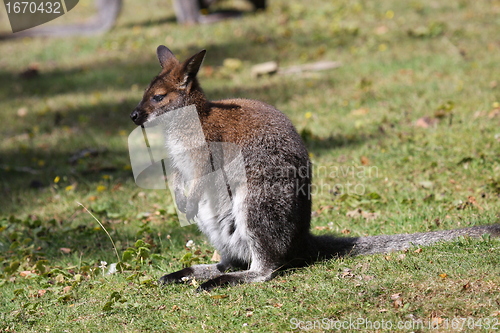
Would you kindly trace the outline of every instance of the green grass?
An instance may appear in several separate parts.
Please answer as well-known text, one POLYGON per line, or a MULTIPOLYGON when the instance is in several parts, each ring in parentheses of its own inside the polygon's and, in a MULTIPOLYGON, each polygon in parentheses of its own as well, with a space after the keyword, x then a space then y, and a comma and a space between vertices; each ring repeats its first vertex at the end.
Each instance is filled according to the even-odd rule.
MULTIPOLYGON (((307 1, 272 0, 267 11, 212 25, 183 27, 176 24, 168 1, 126 2, 117 26, 106 35, 60 39, 25 39, 0 42, 0 192, 2 199, 0 206, 0 332, 47 332, 255 331, 268 332, 291 331, 296 327, 318 332, 328 325, 359 319, 376 323, 440 323, 438 331, 489 331, 500 328, 500 241, 495 239, 464 239, 400 253, 333 260, 297 270, 287 271, 270 282, 220 289, 210 293, 195 294, 193 285, 180 285, 158 288, 154 282, 160 275, 194 262, 210 262, 213 250, 194 226, 180 228, 169 192, 138 189, 133 180, 128 157, 127 136, 135 127, 128 117, 151 78, 160 70, 154 52, 159 43, 169 47, 182 59, 205 47, 209 53, 199 76, 208 98, 244 97, 264 100, 288 114, 305 139, 315 166, 313 232, 347 234, 352 236, 417 232, 495 223, 500 206, 500 80, 498 69, 500 58, 500 1, 492 0, 444 2, 426 1, 307 1), (342 61, 343 66, 335 70, 286 76, 251 78, 250 66, 275 59, 284 67, 322 60, 342 61), (100 262, 117 263, 114 249, 104 230, 77 202, 90 209, 109 231, 123 260, 124 273, 106 275, 100 262), (346 213, 358 208, 377 215, 375 219, 351 218, 346 213), (97 149, 97 156, 84 156, 72 164, 67 160, 84 148, 97 149), (19 74, 36 63, 40 75, 23 80, 19 74), (241 59, 242 66, 234 70, 223 65, 226 58, 241 59), (440 120, 427 128, 415 125, 423 117, 440 120), (195 240, 195 250, 184 247, 188 240, 195 240)), ((60 22, 81 21, 92 15, 92 1, 82 1, 60 22)), ((0 31, 8 32, 5 10, 0 5, 0 31)), ((428 327, 394 328, 390 331, 429 331, 428 327)), ((246 6, 238 1, 227 1, 222 6, 246 6)), ((376 327, 360 326, 367 331, 377 331, 376 327)))

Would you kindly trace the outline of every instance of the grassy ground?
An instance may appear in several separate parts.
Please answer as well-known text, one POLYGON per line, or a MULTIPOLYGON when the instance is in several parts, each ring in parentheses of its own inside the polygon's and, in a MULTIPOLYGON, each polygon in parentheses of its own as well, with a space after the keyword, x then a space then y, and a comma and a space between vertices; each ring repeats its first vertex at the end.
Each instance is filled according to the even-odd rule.
MULTIPOLYGON (((128 117, 151 78, 160 70, 155 55, 156 45, 167 44, 181 59, 205 47, 209 52, 199 78, 209 98, 240 97, 259 99, 277 106, 290 117, 306 141, 315 166, 313 232, 347 234, 352 236, 416 232, 494 223, 500 204, 500 70, 500 0, 436 2, 424 0, 408 1, 299 1, 271 0, 268 11, 212 25, 184 27, 177 26, 169 2, 153 1, 127 2, 115 29, 106 35, 60 39, 29 39, 0 41, 0 189, 1 193, 0 216, 0 332, 49 332, 252 331, 273 332, 306 329, 311 331, 363 329, 369 331, 428 331, 431 324, 438 331, 493 331, 500 328, 500 241, 491 239, 465 239, 402 253, 333 260, 302 269, 285 272, 269 283, 239 286, 196 295, 192 285, 170 286, 161 290, 153 282, 164 273, 195 262, 210 262, 213 250, 194 226, 180 227, 168 192, 142 190, 134 184, 128 158, 127 136, 135 127, 128 117), (250 66, 275 59, 284 67, 322 60, 342 61, 343 67, 331 71, 252 78, 250 66), (110 233, 126 273, 107 275, 110 264, 118 261, 107 234, 77 202, 90 209, 110 233), (39 75, 28 79, 19 75, 30 66, 38 66, 39 75), (195 248, 185 248, 187 240, 194 240, 195 248), (77 154, 84 149, 94 149, 94 154, 77 154)), ((81 21, 92 14, 92 1, 82 1, 61 21, 81 21)), ((0 10, 0 31, 8 32, 5 10, 0 10)))

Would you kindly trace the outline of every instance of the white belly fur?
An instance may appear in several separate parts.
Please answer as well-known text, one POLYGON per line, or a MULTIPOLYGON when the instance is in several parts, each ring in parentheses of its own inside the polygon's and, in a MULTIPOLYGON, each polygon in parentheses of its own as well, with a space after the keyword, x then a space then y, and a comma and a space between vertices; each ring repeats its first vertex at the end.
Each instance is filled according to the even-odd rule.
POLYGON ((245 204, 246 194, 246 187, 241 187, 234 192, 230 208, 221 214, 216 214, 205 198, 200 201, 198 212, 197 223, 200 229, 208 238, 211 243, 220 253, 223 260, 228 260, 235 259, 245 262, 250 263, 251 259, 251 253, 248 241, 249 239, 246 224, 247 209, 245 204), (231 225, 234 225, 234 231, 231 235, 231 225))
MULTIPOLYGON (((227 181, 230 185, 232 193, 232 198, 225 194, 227 190, 226 185, 221 176, 217 176, 217 186, 205 190, 198 205, 198 214, 195 219, 199 228, 208 238, 210 242, 219 252, 223 260, 228 261, 235 259, 247 263, 251 263, 251 252, 246 224, 247 214, 246 200, 247 192, 247 185, 244 173, 243 159, 240 154, 231 165, 224 168, 226 173, 227 181), (216 205, 212 199, 215 195, 219 201, 216 205), (230 232, 233 225, 234 232, 230 232)), ((181 140, 171 137, 167 141, 167 148, 171 157, 173 157, 173 165, 181 174, 184 180, 196 178, 196 165, 188 152, 187 146, 196 146, 197 144, 186 145, 181 140)))

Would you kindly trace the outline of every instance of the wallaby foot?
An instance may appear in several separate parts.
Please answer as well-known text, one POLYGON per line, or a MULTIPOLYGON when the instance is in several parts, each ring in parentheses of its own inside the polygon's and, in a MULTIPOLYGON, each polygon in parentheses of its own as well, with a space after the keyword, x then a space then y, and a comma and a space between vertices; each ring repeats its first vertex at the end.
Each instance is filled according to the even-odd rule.
POLYGON ((257 271, 245 270, 247 271, 232 272, 223 274, 216 277, 200 285, 197 289, 198 292, 203 291, 210 291, 215 288, 225 286, 231 286, 244 283, 261 282, 268 281, 273 278, 273 271, 257 271))
POLYGON ((194 278, 201 281, 206 281, 197 288, 197 291, 209 291, 217 287, 237 285, 243 283, 262 282, 270 280, 273 278, 275 270, 270 269, 252 270, 252 269, 234 272, 229 272, 225 273, 228 268, 233 266, 222 262, 217 264, 205 264, 195 265, 163 276, 159 279, 158 283, 162 285, 185 282, 194 278))

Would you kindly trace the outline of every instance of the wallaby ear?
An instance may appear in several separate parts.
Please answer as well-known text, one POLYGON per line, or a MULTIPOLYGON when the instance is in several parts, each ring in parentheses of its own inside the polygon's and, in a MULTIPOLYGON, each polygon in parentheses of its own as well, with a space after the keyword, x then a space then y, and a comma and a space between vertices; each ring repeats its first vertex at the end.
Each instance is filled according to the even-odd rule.
POLYGON ((161 45, 157 47, 157 56, 159 61, 162 68, 166 68, 168 64, 172 61, 176 61, 177 63, 177 60, 171 50, 166 47, 167 46, 161 45))
POLYGON ((182 66, 182 70, 183 78, 181 82, 182 87, 186 88, 196 76, 200 68, 206 54, 206 50, 202 50, 185 61, 182 66))

